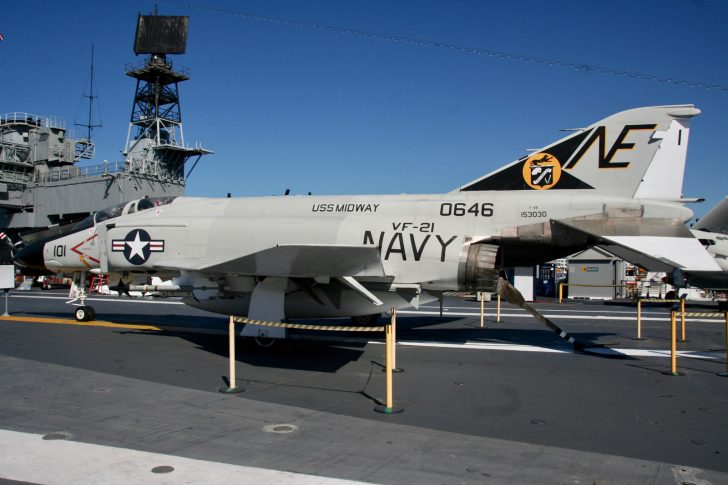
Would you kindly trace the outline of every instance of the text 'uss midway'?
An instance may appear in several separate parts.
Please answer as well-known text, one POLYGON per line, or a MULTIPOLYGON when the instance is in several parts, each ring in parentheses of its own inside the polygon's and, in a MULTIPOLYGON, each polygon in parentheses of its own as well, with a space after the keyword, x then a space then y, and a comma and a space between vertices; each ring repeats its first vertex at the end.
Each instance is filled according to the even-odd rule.
POLYGON ((312 208, 312 212, 349 212, 372 213, 376 213, 380 204, 366 203, 343 203, 339 204, 331 203, 322 203, 318 204, 313 204, 312 208))

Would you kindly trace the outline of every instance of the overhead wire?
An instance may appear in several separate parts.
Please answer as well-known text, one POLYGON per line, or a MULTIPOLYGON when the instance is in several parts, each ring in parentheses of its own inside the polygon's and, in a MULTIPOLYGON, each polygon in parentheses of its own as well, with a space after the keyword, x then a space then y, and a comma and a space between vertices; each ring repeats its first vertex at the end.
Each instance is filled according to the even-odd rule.
POLYGON ((687 87, 728 92, 728 86, 721 84, 659 76, 619 69, 603 67, 596 65, 584 63, 577 63, 553 59, 510 53, 494 49, 471 47, 448 43, 402 36, 364 31, 348 28, 295 20, 278 17, 262 16, 247 12, 184 2, 175 0, 145 0, 156 4, 164 4, 217 15, 222 15, 260 22, 321 31, 326 32, 398 43, 420 47, 443 49, 465 54, 483 56, 503 60, 534 64, 582 72, 595 73, 599 74, 687 87))

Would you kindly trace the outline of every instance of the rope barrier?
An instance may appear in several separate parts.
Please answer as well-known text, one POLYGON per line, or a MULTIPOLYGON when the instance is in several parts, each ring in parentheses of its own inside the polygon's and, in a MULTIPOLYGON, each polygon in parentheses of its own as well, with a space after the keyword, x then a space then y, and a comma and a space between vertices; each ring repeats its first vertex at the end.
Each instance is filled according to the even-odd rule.
POLYGON ((720 318, 724 317, 725 313, 717 312, 696 312, 694 313, 685 313, 686 318, 687 317, 691 317, 712 318, 720 318))
MULTIPOLYGON (((718 376, 724 377, 728 377, 728 312, 693 312, 687 313, 683 310, 682 315, 683 323, 686 317, 720 318, 724 319, 725 325, 724 333, 725 331, 726 357, 726 372, 717 373, 718 376)), ((668 375, 677 376, 685 375, 677 371, 676 330, 676 317, 678 312, 672 308, 670 317, 671 323, 671 368, 669 372, 664 373, 668 375)), ((685 340, 683 334, 683 341, 685 340)))
POLYGON ((298 324, 257 320, 236 316, 229 316, 229 379, 228 386, 220 388, 220 392, 229 393, 245 392, 243 388, 236 386, 235 327, 235 323, 250 324, 272 327, 312 330, 354 331, 385 332, 385 341, 386 400, 384 404, 376 406, 374 410, 381 413, 390 414, 402 412, 404 408, 394 408, 392 372, 398 371, 395 366, 396 328, 396 308, 391 308, 391 320, 388 325, 380 326, 351 326, 298 324))
POLYGON ((680 303, 681 331, 681 341, 686 341, 686 315, 685 308, 686 300, 685 298, 675 299, 659 299, 644 298, 646 299, 637 298, 637 340, 642 340, 641 329, 641 313, 642 303, 680 303))
POLYGON ((381 332, 385 330, 385 326, 352 326, 330 325, 304 324, 299 324, 279 322, 273 322, 249 319, 242 317, 232 317, 235 323, 251 324, 270 327, 287 328, 308 330, 331 331, 347 331, 370 332, 381 332))

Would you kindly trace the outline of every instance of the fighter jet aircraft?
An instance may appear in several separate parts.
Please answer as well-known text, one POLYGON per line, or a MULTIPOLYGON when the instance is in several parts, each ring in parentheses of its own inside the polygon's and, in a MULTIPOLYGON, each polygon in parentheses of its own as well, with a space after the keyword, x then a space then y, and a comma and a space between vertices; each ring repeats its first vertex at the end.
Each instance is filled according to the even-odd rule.
MULTIPOLYGON (((599 244, 653 271, 669 271, 679 279, 690 271, 720 271, 720 267, 684 225, 693 215, 681 193, 691 119, 701 112, 690 104, 641 108, 616 113, 446 194, 370 196, 280 196, 274 197, 145 199, 96 214, 70 234, 33 243, 16 255, 18 264, 60 272, 90 272, 116 275, 122 282, 143 281, 151 275, 174 279, 171 289, 188 292, 187 304, 214 312, 276 322, 289 318, 354 316, 366 319, 377 317, 384 309, 409 307, 438 299, 444 291, 480 290, 493 291, 502 268, 535 265, 599 244)), ((285 337, 284 329, 246 325, 243 335, 285 337)), ((75 312, 78 319, 88 318, 93 309, 83 306, 75 312)))
MULTIPOLYGON (((728 290, 728 196, 706 214, 691 230, 692 234, 699 240, 721 268, 723 272, 715 272, 697 271, 689 275, 692 286, 712 290, 728 290)), ((726 307, 725 301, 721 306, 726 307)))

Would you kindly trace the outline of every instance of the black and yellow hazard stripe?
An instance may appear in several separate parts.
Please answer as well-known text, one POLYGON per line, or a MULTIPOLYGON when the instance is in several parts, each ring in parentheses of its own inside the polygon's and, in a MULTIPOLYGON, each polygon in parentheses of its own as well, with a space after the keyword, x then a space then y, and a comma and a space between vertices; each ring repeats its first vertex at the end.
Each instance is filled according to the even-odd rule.
POLYGON ((382 332, 386 328, 383 326, 354 326, 332 325, 304 324, 300 324, 281 322, 273 322, 249 319, 244 317, 233 317, 233 321, 236 323, 249 324, 272 327, 297 329, 308 330, 333 331, 373 332, 382 332))

